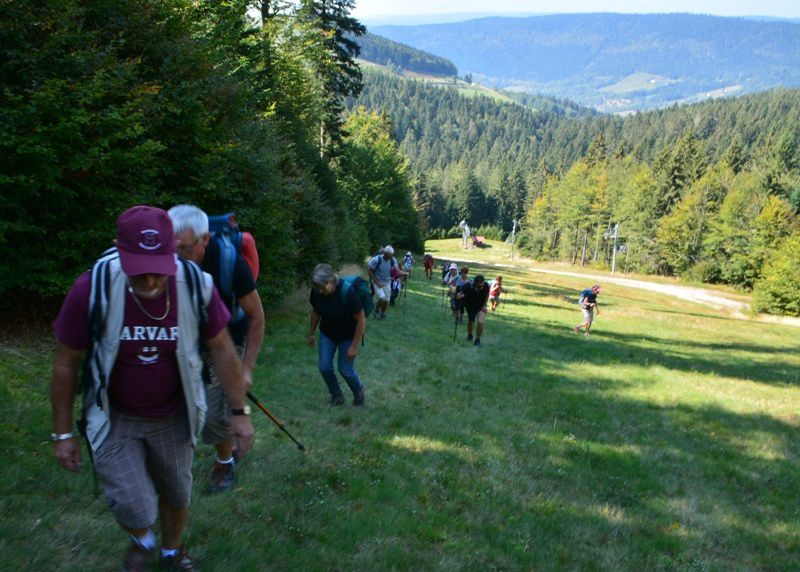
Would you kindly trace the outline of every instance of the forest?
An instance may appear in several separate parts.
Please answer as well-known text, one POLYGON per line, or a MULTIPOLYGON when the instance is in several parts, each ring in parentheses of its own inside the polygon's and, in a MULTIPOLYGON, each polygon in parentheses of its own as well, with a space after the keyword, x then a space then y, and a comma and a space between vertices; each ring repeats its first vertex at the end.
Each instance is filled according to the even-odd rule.
POLYGON ((0 290, 7 307, 41 307, 43 301, 59 302, 74 279, 112 243, 117 215, 134 203, 168 208, 177 203, 193 203, 212 214, 236 211, 240 225, 254 233, 262 257, 264 300, 268 305, 277 304, 319 261, 340 262, 359 260, 378 245, 390 242, 415 250, 423 248, 411 200, 410 180, 385 118, 371 112, 344 114, 344 98, 358 95, 362 84, 357 45, 351 38, 366 31, 350 14, 354 0, 252 1, 137 0, 133 2, 58 0, 43 3, 25 0, 0 3, 0 80, 3 86, 0 110, 0 290), (374 173, 378 181, 360 177, 362 172, 374 173))
POLYGON ((140 0, 122 5, 108 0, 0 3, 2 105, 0 109, 0 292, 8 309, 58 302, 74 279, 112 242, 116 216, 134 203, 167 207, 187 201, 212 213, 236 211, 241 225, 255 234, 261 255, 267 304, 278 304, 321 259, 336 264, 357 260, 386 242, 419 253, 425 238, 447 236, 462 218, 487 237, 504 238, 516 220, 521 226, 520 243, 535 258, 607 266, 612 255, 611 229, 617 224, 621 270, 681 276, 754 290, 760 310, 800 314, 794 291, 800 203, 798 156, 800 91, 785 89, 619 117, 562 104, 534 110, 535 97, 520 97, 520 104, 473 96, 357 66, 364 26, 350 16, 353 0, 247 1, 140 0))
POLYGON ((516 220, 523 226, 519 244, 534 258, 609 267, 613 256, 613 228, 617 223, 620 270, 682 276, 698 281, 729 284, 745 289, 756 289, 758 307, 768 311, 798 314, 800 308, 791 291, 786 261, 795 260, 800 208, 800 178, 798 148, 800 133, 800 91, 783 89, 622 117, 603 115, 572 117, 482 98, 464 98, 452 91, 373 72, 365 74, 363 94, 351 104, 381 110, 392 122, 402 152, 409 158, 415 179, 415 202, 428 236, 454 236, 456 223, 465 218, 478 233, 494 238, 505 238, 516 220), (763 292, 773 281, 781 292, 777 301, 763 292))
POLYGON ((361 58, 376 63, 395 69, 443 77, 451 77, 459 75, 455 65, 448 60, 367 32, 362 36, 358 37, 356 41, 359 45, 361 58))

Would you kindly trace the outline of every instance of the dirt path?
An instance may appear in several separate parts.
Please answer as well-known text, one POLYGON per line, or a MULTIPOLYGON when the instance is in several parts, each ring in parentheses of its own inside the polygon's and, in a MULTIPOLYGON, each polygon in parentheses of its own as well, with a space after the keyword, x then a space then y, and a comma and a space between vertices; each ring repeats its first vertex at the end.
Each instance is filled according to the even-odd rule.
MULTIPOLYGON (((499 268, 503 268, 555 275, 584 278, 591 281, 603 284, 614 284, 626 287, 641 289, 676 297, 685 300, 713 307, 717 309, 730 311, 732 316, 741 319, 755 319, 749 315, 749 304, 728 298, 719 292, 695 287, 656 283, 607 275, 599 275, 543 269, 521 265, 494 263, 475 260, 457 259, 453 261, 493 266, 499 268)), ((787 317, 763 315, 754 318, 760 321, 800 327, 800 319, 787 317)))

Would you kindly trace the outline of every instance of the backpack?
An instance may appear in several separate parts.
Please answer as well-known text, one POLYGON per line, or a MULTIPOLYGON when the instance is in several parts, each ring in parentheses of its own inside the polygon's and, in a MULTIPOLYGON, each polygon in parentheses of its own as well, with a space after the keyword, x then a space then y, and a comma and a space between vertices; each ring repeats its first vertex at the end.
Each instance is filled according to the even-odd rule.
POLYGON ((346 306, 348 292, 351 288, 355 288, 356 292, 364 310, 365 316, 369 316, 372 312, 374 308, 374 304, 372 298, 372 293, 368 281, 358 275, 341 276, 342 284, 341 294, 342 301, 346 306))
POLYGON ((248 265, 254 281, 256 282, 260 268, 258 254, 253 236, 248 232, 239 231, 234 212, 222 215, 209 216, 209 232, 212 239, 218 244, 220 253, 219 281, 224 294, 233 301, 231 311, 232 317, 231 322, 236 322, 243 318, 244 314, 233 292, 233 277, 236 257, 241 256, 248 265))

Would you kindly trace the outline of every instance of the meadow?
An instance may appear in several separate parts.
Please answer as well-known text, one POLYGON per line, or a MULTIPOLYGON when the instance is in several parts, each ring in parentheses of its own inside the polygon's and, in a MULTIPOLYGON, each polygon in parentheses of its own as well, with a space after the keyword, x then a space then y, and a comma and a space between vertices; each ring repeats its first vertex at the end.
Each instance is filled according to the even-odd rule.
MULTIPOLYGON (((237 490, 213 497, 204 491, 213 449, 199 446, 195 461, 195 489, 186 545, 205 570, 797 570, 800 554, 800 359, 797 328, 734 317, 716 309, 649 292, 608 285, 599 296, 601 310, 591 336, 575 335, 571 327, 581 319, 576 294, 592 284, 581 278, 530 273, 525 265, 501 270, 510 293, 488 318, 481 348, 465 341, 466 325, 456 327, 442 303, 442 287, 424 279, 420 257, 407 293, 381 322, 371 319, 356 367, 366 384, 366 408, 331 407, 316 365, 316 351, 307 347, 308 291, 300 291, 269 317, 254 393, 307 449, 304 454, 259 411, 253 413, 258 436, 254 451, 239 464, 237 490)), ((3 456, 0 491, 0 570, 116 570, 126 541, 96 490, 88 462, 77 476, 58 469, 50 450, 48 388, 53 343, 45 336, 3 342, 0 352, 0 432, 3 456)), ((507 244, 464 254, 451 240, 427 244, 438 258, 480 258, 470 273, 496 276, 495 259, 508 263, 507 244)))

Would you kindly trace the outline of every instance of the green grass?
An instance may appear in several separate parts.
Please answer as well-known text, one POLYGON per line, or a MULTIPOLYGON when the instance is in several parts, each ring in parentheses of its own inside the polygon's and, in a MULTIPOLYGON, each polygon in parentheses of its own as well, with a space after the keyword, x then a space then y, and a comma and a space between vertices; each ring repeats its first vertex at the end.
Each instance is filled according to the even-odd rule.
POLYGON ((627 76, 618 82, 600 89, 601 92, 619 94, 623 94, 638 91, 652 91, 676 82, 666 77, 642 72, 636 72, 627 76))
MULTIPOLYGON (((796 328, 732 318, 705 307, 647 292, 608 285, 599 298, 602 310, 591 337, 575 336, 570 329, 581 317, 574 299, 586 280, 503 269, 510 296, 487 321, 482 348, 466 344, 463 325, 454 343, 452 321, 443 315, 440 286, 424 280, 418 267, 404 307, 394 307, 384 322, 370 321, 357 368, 367 387, 367 408, 330 408, 316 365, 316 352, 306 347, 307 293, 299 292, 279 314, 271 314, 254 392, 308 449, 304 455, 263 415, 253 417, 259 435, 255 450, 240 466, 237 492, 213 497, 202 492, 213 451, 205 445, 197 451, 195 492, 187 542, 206 570, 795 570, 800 559, 800 361, 796 328)), ((45 436, 50 430, 47 388, 52 348, 46 342, 6 342, 0 352, 3 470, 0 500, 0 569, 110 570, 126 545, 103 501, 95 496, 88 466, 77 477, 57 468, 45 436)), ((443 240, 427 247, 441 255, 462 255, 443 240)), ((493 276, 496 270, 474 265, 471 270, 493 276)))

